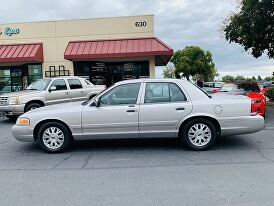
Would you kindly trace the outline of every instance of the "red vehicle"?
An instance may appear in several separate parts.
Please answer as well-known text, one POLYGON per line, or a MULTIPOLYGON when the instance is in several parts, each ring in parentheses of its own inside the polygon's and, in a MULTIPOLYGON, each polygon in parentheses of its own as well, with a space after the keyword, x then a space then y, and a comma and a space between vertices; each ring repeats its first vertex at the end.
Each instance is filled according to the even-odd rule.
POLYGON ((266 97, 256 82, 239 82, 235 83, 227 83, 223 85, 217 93, 226 93, 234 95, 244 95, 250 97, 252 100, 252 112, 257 112, 259 115, 264 116, 265 116, 266 97))

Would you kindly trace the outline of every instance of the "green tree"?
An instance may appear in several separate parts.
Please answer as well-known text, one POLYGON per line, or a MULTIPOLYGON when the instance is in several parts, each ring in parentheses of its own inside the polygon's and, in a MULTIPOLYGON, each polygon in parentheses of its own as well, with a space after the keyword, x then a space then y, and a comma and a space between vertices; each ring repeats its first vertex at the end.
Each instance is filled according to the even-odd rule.
POLYGON ((225 24, 223 29, 224 31, 225 37, 230 43, 232 42, 237 43, 243 46, 246 51, 251 50, 252 55, 257 58, 266 52, 270 58, 274 58, 274 21, 273 22, 274 14, 274 0, 240 0, 239 12, 233 14, 223 23, 225 24))
POLYGON ((252 79, 252 81, 256 81, 257 80, 255 76, 253 76, 252 79))
POLYGON ((260 75, 259 74, 257 80, 260 81, 262 81, 262 79, 260 75))
POLYGON ((234 82, 234 77, 230 75, 226 75, 222 77, 222 81, 225 82, 234 82))
POLYGON ((212 54, 208 51, 204 51, 204 50, 197 46, 188 46, 183 49, 184 50, 179 50, 175 52, 171 60, 175 67, 175 77, 177 78, 181 78, 185 77, 188 80, 190 80, 190 77, 199 78, 203 79, 205 81, 210 81, 214 79, 217 74, 217 72, 215 68, 215 65, 212 58, 212 54))
POLYGON ((247 79, 243 76, 241 75, 240 75, 239 75, 235 77, 234 80, 235 81, 243 81, 247 79))
POLYGON ((169 65, 165 67, 163 71, 163 77, 166 78, 175 78, 175 67, 170 65, 169 65))

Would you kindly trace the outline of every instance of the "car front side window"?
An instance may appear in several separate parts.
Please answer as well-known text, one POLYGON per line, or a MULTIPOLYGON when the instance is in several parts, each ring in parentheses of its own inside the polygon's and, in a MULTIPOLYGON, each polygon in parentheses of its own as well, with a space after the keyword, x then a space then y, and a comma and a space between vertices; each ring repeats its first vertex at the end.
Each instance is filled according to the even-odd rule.
POLYGON ((54 80, 51 85, 51 86, 55 86, 56 88, 56 90, 67 90, 67 86, 65 80, 63 79, 56 79, 58 80, 54 80))
POLYGON ((117 105, 132 104, 136 104, 139 92, 140 87, 140 83, 134 83, 132 84, 127 84, 118 86, 109 91, 100 98, 100 103, 103 105, 117 105))

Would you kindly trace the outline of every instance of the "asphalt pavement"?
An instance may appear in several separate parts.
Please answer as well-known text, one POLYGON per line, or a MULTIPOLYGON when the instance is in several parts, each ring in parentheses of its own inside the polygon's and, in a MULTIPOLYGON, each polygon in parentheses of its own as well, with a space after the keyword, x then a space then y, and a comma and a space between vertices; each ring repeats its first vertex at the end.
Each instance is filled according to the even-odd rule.
POLYGON ((164 139, 144 140, 121 140, 93 141, 77 143, 70 152, 59 154, 47 154, 41 151, 38 146, 34 144, 17 142, 11 135, 10 127, 14 124, 5 118, 0 119, 0 205, 11 206, 22 205, 31 206, 44 205, 51 206, 90 205, 94 206, 101 205, 121 206, 126 205, 136 206, 159 205, 179 206, 186 205, 273 205, 274 197, 274 106, 268 108, 266 119, 266 128, 258 133, 247 135, 232 136, 219 139, 216 145, 210 151, 198 152, 190 151, 175 140, 164 139))

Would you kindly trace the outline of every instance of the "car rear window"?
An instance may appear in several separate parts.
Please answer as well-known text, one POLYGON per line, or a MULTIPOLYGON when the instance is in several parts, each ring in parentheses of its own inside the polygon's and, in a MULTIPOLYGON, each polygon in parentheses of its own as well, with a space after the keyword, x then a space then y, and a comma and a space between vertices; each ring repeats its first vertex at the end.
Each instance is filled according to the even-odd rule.
POLYGON ((244 90, 246 92, 251 92, 249 91, 254 92, 260 92, 260 89, 258 85, 257 84, 245 83, 243 84, 237 84, 237 89, 240 90, 244 90))

